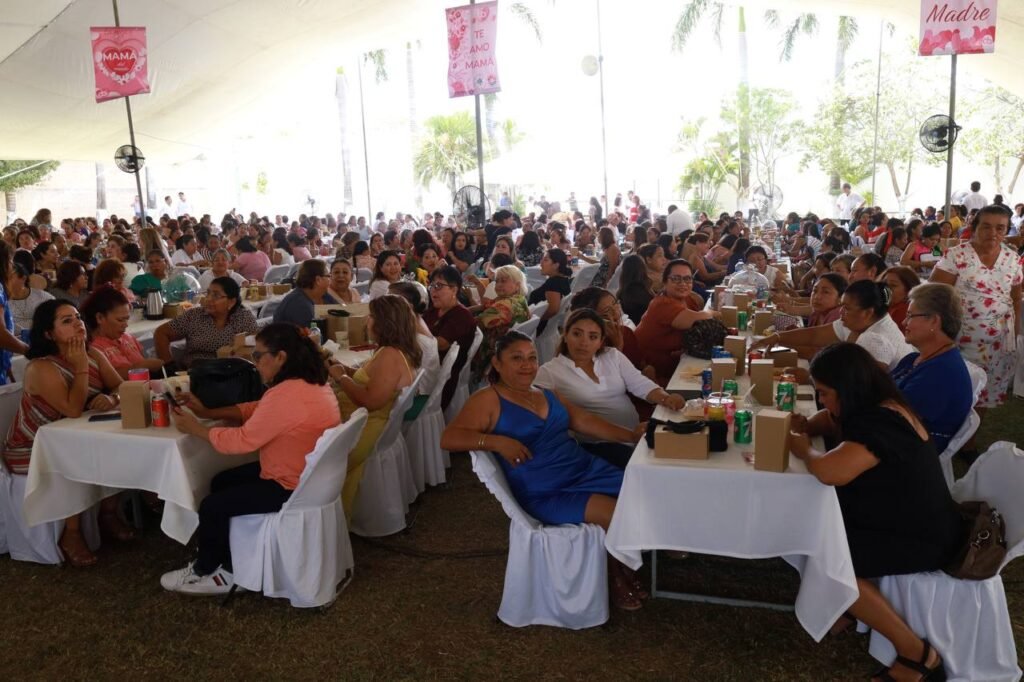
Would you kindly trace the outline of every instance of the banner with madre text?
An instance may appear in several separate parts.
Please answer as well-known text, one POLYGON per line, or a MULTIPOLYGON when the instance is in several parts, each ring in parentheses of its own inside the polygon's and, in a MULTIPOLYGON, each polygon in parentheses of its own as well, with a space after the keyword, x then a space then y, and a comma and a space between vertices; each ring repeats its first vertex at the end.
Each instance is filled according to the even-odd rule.
POLYGON ((97 103, 137 94, 150 92, 147 67, 148 57, 146 42, 146 29, 142 27, 90 27, 95 78, 95 96, 97 103))
POLYGON ((450 98, 471 95, 495 93, 501 90, 495 58, 497 19, 497 0, 446 9, 449 53, 448 87, 450 98))
POLYGON ((995 48, 995 37, 997 0, 921 0, 920 56, 992 53, 995 48))

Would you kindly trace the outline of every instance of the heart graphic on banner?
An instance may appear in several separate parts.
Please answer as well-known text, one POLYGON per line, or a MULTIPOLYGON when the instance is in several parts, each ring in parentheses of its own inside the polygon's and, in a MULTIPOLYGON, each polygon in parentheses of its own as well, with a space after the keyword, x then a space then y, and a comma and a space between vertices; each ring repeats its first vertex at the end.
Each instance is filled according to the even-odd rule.
POLYGON ((102 51, 102 62, 108 71, 117 76, 123 77, 132 72, 135 68, 137 59, 135 51, 130 48, 110 47, 102 51))

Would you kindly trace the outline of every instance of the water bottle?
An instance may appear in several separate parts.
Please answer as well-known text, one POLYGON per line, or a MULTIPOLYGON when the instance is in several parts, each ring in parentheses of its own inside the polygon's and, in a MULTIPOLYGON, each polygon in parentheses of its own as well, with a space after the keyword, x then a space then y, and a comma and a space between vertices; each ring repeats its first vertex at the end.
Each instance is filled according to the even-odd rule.
POLYGON ((781 257, 782 245, 781 237, 777 234, 775 238, 774 245, 774 253, 776 261, 781 257))
POLYGON ((310 323, 309 331, 309 335, 316 345, 318 346, 322 345, 322 336, 319 327, 314 321, 310 323))

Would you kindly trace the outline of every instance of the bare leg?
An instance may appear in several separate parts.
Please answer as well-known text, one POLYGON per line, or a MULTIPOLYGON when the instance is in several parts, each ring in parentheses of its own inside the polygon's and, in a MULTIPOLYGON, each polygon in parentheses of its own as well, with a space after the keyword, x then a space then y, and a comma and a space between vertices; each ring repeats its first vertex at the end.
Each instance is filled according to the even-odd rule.
POLYGON ((119 499, 117 494, 116 494, 102 500, 100 504, 100 528, 104 535, 121 542, 133 540, 136 536, 134 530, 126 525, 120 518, 118 514, 118 503, 119 499))
MULTIPOLYGON (((617 607, 627 610, 635 610, 641 608, 642 602, 636 588, 636 573, 622 564, 610 555, 608 555, 608 574, 612 599, 617 607)), ((616 498, 601 494, 592 494, 588 500, 584 514, 584 522, 599 525, 607 531, 614 513, 616 502, 616 498)))
MULTIPOLYGON (((849 610, 855 617, 887 638, 893 645, 899 655, 914 661, 920 661, 924 651, 924 642, 916 635, 896 612, 874 584, 866 579, 857 578, 859 597, 849 610)), ((919 680, 921 675, 896 663, 890 671, 890 675, 898 680, 919 680)), ((932 668, 937 667, 940 660, 938 654, 933 650, 926 665, 932 668)))
POLYGON ((65 526, 58 544, 67 561, 73 566, 78 567, 90 566, 96 563, 96 556, 90 551, 81 534, 80 525, 80 515, 75 515, 65 519, 65 526))

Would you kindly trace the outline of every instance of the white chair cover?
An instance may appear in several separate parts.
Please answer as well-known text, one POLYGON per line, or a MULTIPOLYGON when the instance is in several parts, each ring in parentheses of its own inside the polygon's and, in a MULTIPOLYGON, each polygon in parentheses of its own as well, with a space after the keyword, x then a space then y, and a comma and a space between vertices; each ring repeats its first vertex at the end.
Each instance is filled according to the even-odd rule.
POLYGON ((512 327, 512 330, 519 332, 533 339, 535 338, 537 329, 540 322, 540 317, 532 316, 527 320, 517 324, 512 327))
POLYGON ((483 339, 483 332, 478 328, 475 333, 474 339, 467 357, 467 361, 461 370, 458 377, 456 387, 451 400, 448 406, 444 411, 446 423, 450 423, 459 413, 469 397, 469 383, 471 372, 470 365, 472 360, 481 346, 483 339))
POLYGON ((275 312, 282 300, 269 300, 263 307, 260 312, 261 319, 266 318, 272 319, 275 312))
POLYGON ((573 276, 571 286, 571 294, 589 286, 596 275, 600 265, 596 263, 594 264, 589 264, 583 267, 573 276))
POLYGON ((358 292, 362 296, 368 296, 369 282, 363 281, 365 282, 356 282, 351 284, 350 287, 358 292))
MULTIPOLYGON (((29 527, 25 521, 22 510, 26 484, 26 476, 11 473, 0 458, 0 554, 9 553, 12 559, 45 564, 60 564, 64 558, 57 544, 64 529, 64 521, 51 522, 29 527)), ((0 437, 5 440, 19 408, 23 387, 21 382, 0 386, 0 437)), ((98 508, 94 507, 82 514, 82 534, 89 548, 94 551, 101 545, 97 521, 98 508)))
POLYGON ((458 343, 453 343, 449 348, 440 369, 437 383, 419 414, 413 421, 403 421, 402 428, 414 480, 418 492, 423 492, 427 485, 434 486, 442 484, 446 481, 445 469, 451 466, 449 452, 440 448, 440 439, 445 427, 445 422, 440 407, 443 390, 451 374, 459 349, 458 343))
POLYGON ((559 311, 556 315, 548 319, 547 324, 535 343, 538 353, 538 359, 541 365, 556 357, 558 344, 561 336, 561 328, 568 314, 572 296, 563 296, 559 311))
POLYGON ((581 629, 600 625, 608 620, 607 560, 604 547, 605 533, 601 527, 591 524, 545 526, 524 512, 511 493, 503 472, 490 452, 471 451, 473 469, 488 489, 499 501, 510 519, 509 548, 502 601, 497 614, 500 620, 510 626, 545 625, 575 629, 581 629))
MULTIPOLYGON (((895 609, 918 635, 927 639, 942 655, 949 680, 974 681, 1017 681, 1021 676, 1001 575, 982 581, 957 580, 941 572, 884 577, 879 582, 879 588, 895 609)), ((1001 512, 1006 522, 1008 553, 1003 565, 1024 553, 1024 500, 1019 493, 1024 487, 1024 453, 1011 443, 1002 441, 993 444, 975 463, 966 476, 955 483, 951 492, 957 501, 984 500, 1001 512)), ((895 651, 890 642, 877 632, 872 632, 869 651, 875 658, 887 665, 895 659, 895 651)))
POLYGON ((542 302, 528 306, 532 316, 537 317, 542 317, 547 312, 549 305, 547 301, 542 301, 542 302))
POLYGON ((622 258, 620 258, 619 264, 616 268, 611 277, 604 287, 606 289, 617 296, 617 294, 621 278, 622 269, 622 258))
POLYGON ((290 271, 292 266, 288 264, 283 264, 279 265, 273 265, 269 268, 267 270, 264 276, 264 282, 269 284, 278 283, 285 279, 290 271))
POLYGON ((410 386, 403 389, 395 401, 387 423, 374 449, 365 462, 363 474, 355 501, 351 522, 351 532, 364 537, 379 537, 398 533, 406 527, 406 515, 410 504, 418 494, 401 429, 404 415, 411 405, 424 371, 419 370, 410 386))
POLYGON ((356 276, 356 280, 358 283, 365 282, 368 284, 372 278, 373 270, 366 268, 357 268, 356 276))
POLYGON ((306 458, 306 464, 297 487, 278 513, 245 515, 231 520, 230 543, 235 583, 249 590, 262 591, 266 596, 287 598, 294 607, 316 607, 331 603, 336 598, 340 585, 355 566, 340 494, 346 476, 348 455, 355 446, 367 421, 367 410, 359 408, 348 421, 324 432, 306 458))
MULTIPOLYGON (((952 487, 954 480, 952 461, 953 456, 970 440, 980 425, 980 416, 972 409, 963 423, 940 456, 940 462, 947 486, 952 487)), ((964 361, 971 378, 974 404, 976 404, 981 392, 987 384, 987 375, 981 367, 969 361, 964 361)))
POLYGON ((546 277, 542 274, 540 266, 529 266, 524 270, 528 286, 532 289, 535 289, 543 284, 546 279, 546 277))

